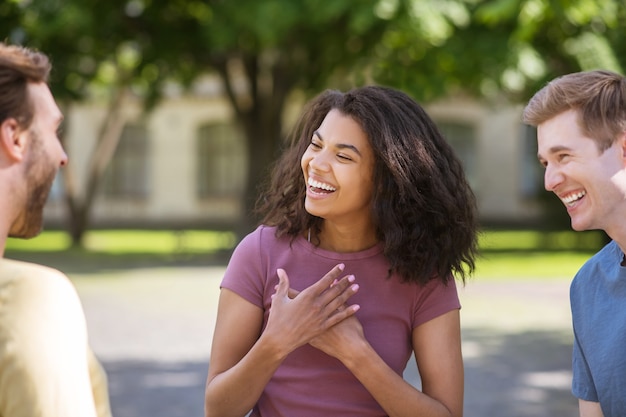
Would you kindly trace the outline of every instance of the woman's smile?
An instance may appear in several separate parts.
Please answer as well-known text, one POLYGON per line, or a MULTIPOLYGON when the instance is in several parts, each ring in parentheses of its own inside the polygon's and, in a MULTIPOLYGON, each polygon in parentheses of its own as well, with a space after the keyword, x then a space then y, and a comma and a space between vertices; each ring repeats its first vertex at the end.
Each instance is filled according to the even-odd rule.
POLYGON ((374 155, 367 136, 359 124, 353 119, 336 110, 331 110, 314 133, 310 143, 301 159, 301 166, 307 189, 305 207, 310 214, 326 219, 342 219, 349 222, 360 221, 371 216, 372 177, 373 173, 374 155))
POLYGON ((326 183, 316 180, 309 176, 308 181, 308 189, 311 193, 316 194, 328 194, 332 193, 336 191, 336 187, 326 183))

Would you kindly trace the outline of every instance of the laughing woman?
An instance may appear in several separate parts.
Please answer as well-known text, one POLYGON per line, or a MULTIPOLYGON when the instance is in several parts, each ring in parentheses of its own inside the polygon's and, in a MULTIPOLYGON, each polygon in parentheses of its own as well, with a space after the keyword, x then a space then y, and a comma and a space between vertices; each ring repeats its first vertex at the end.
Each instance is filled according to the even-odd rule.
POLYGON ((477 224, 475 199, 458 158, 423 108, 403 92, 384 87, 367 86, 344 93, 328 90, 310 102, 294 131, 289 148, 277 164, 258 207, 265 216, 262 225, 244 239, 235 250, 223 278, 205 395, 205 417, 246 415, 267 417, 390 416, 462 416, 464 376, 461 350, 459 302, 454 278, 464 281, 473 270, 477 247, 477 224), (421 379, 421 390, 403 380, 403 370, 414 353, 421 379))

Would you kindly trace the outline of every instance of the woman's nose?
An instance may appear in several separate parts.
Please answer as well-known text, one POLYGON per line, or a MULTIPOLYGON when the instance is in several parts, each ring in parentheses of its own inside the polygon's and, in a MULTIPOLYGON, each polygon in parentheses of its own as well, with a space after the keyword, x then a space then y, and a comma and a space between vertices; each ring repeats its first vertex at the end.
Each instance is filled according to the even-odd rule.
POLYGON ((309 163, 309 164, 314 170, 323 171, 328 170, 329 166, 328 155, 327 157, 326 152, 319 152, 312 157, 309 163))

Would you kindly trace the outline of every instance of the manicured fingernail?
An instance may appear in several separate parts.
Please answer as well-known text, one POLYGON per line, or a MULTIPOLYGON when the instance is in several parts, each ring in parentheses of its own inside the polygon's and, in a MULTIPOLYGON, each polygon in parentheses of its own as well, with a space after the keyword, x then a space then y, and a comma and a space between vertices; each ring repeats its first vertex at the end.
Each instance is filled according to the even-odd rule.
POLYGON ((353 284, 351 287, 352 290, 356 292, 357 290, 358 292, 359 286, 358 284, 357 284, 353 284))
POLYGON ((355 280, 355 276, 353 275, 349 275, 347 278, 349 282, 354 282, 355 280))
POLYGON ((339 264, 338 267, 341 271, 343 271, 345 267, 346 266, 342 263, 343 264, 339 264))

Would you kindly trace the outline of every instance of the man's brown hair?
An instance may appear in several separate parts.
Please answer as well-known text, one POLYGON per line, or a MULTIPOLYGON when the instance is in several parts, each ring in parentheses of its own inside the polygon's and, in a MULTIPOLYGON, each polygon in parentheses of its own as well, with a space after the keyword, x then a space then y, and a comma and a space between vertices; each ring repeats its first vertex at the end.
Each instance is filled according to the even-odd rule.
POLYGON ((48 57, 42 53, 24 47, 0 43, 0 123, 9 118, 15 118, 23 129, 27 129, 31 124, 33 117, 33 106, 29 97, 27 87, 29 82, 37 83, 42 82, 47 83, 51 67, 48 57))
POLYGON ((588 137, 595 140, 599 149, 603 151, 610 147, 618 137, 626 131, 626 78, 616 73, 604 70, 595 70, 573 73, 559 77, 550 82, 533 96, 525 108, 523 114, 523 121, 531 126, 536 126, 570 109, 577 111, 579 125, 583 133, 588 137))

